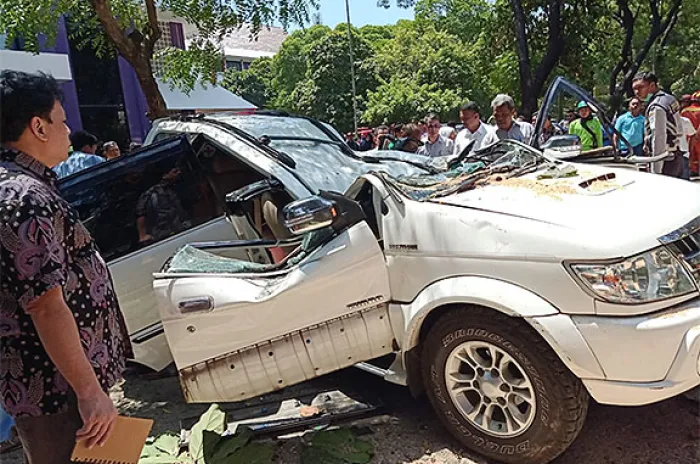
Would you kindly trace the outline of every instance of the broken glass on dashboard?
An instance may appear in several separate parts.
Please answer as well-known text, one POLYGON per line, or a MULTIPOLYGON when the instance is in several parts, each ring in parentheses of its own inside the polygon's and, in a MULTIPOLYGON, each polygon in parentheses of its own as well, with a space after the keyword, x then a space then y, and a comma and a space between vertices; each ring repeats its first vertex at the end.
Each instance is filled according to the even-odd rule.
POLYGON ((386 181, 413 200, 424 201, 456 193, 478 187, 482 181, 497 173, 504 178, 510 178, 520 176, 538 169, 544 163, 550 162, 540 154, 526 146, 517 142, 509 141, 504 141, 486 149, 471 153, 463 158, 460 163, 439 174, 431 174, 393 177, 385 176, 386 181))

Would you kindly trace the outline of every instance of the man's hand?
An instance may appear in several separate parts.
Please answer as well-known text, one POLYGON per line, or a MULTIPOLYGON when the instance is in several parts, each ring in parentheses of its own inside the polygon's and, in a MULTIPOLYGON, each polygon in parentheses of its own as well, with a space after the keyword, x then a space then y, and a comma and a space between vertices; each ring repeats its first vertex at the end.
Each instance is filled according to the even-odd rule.
POLYGON ((77 431, 76 437, 77 441, 84 441, 87 448, 91 448, 96 445, 101 446, 106 442, 113 429, 117 415, 117 411, 109 396, 101 390, 97 390, 93 393, 90 393, 84 396, 78 396, 78 407, 83 423, 83 427, 77 431))
POLYGON ((113 427, 117 412, 109 397, 103 390, 83 349, 75 320, 63 297, 62 287, 57 287, 50 290, 33 302, 27 309, 33 321, 44 348, 59 371, 70 385, 77 397, 79 410, 84 425, 76 434, 76 440, 86 441, 86 446, 91 447, 105 442, 113 427))
POLYGON ((153 241, 153 236, 149 234, 145 234, 139 238, 139 243, 143 244, 148 243, 153 241))

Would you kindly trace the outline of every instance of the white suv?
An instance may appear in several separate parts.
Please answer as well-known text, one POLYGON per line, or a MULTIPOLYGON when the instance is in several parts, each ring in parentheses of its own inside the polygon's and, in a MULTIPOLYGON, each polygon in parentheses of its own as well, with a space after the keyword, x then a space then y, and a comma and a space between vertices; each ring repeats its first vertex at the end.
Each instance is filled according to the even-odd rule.
MULTIPOLYGON (((583 426, 589 396, 603 404, 642 405, 675 396, 700 384, 700 292, 700 195, 695 184, 624 169, 564 162, 514 141, 502 141, 479 152, 432 160, 397 152, 354 153, 323 124, 305 118, 273 115, 222 115, 156 121, 145 151, 97 166, 61 183, 62 191, 75 204, 108 260, 139 361, 160 369, 174 358, 188 402, 238 401, 354 365, 427 394, 446 427, 466 446, 506 463, 541 463, 551 461, 568 447, 583 426), (376 359, 389 357, 392 364, 380 366, 376 359)), ((570 158, 576 143, 565 136, 545 150, 570 158)), ((614 146, 604 163, 636 161, 618 157, 614 146)), ((559 79, 555 84, 576 92, 580 90, 559 79)))
POLYGON ((519 142, 503 141, 451 163, 444 171, 399 176, 378 172, 363 173, 343 195, 319 189, 305 199, 299 183, 282 177, 264 180, 228 195, 229 207, 254 228, 270 229, 274 236, 252 240, 192 244, 179 250, 155 278, 154 286, 167 338, 178 369, 185 397, 189 402, 239 401, 356 364, 416 391, 425 390, 442 422, 463 444, 491 458, 510 463, 545 463, 564 452, 583 427, 589 396, 603 404, 642 405, 672 397, 700 384, 700 302, 697 271, 700 266, 700 191, 692 183, 644 173, 556 161, 519 142), (261 264, 222 257, 218 251, 277 248, 275 263, 261 264), (256 213, 255 203, 267 197, 279 202, 274 214, 256 213), (393 363, 384 369, 370 365, 373 359, 393 354, 393 363), (683 202, 668 203, 667 198, 684 198, 683 202))

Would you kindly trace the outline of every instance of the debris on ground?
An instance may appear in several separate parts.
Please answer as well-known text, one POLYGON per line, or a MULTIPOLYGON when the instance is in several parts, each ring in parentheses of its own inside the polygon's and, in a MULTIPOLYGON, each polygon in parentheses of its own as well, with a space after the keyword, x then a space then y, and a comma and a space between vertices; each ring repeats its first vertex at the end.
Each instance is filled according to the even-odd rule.
POLYGON ((273 444, 253 442, 253 431, 247 427, 240 427, 232 434, 227 434, 227 427, 226 414, 214 403, 200 418, 189 435, 189 444, 186 451, 181 451, 184 444, 180 436, 170 433, 165 433, 153 439, 149 439, 141 454, 139 464, 271 464, 274 451, 273 444))
POLYGON ((313 434, 310 444, 302 450, 301 459, 301 464, 365 464, 370 462, 374 453, 374 446, 370 443, 357 438, 351 429, 344 428, 333 430, 321 431, 313 434))

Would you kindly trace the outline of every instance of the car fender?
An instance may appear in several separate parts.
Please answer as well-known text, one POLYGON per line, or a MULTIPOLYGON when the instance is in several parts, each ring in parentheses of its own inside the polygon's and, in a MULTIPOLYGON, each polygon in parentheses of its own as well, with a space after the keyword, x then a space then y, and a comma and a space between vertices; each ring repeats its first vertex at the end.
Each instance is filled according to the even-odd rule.
POLYGON ((540 296, 516 284, 486 277, 476 276, 458 276, 437 281, 424 288, 411 303, 395 305, 395 311, 400 311, 403 318, 404 329, 401 344, 402 355, 406 364, 406 354, 419 344, 421 329, 428 316, 435 310, 450 305, 459 304, 476 305, 494 310, 512 317, 524 318, 545 340, 568 368, 579 378, 604 379, 603 370, 583 337, 569 316, 563 314, 549 302, 540 296))

